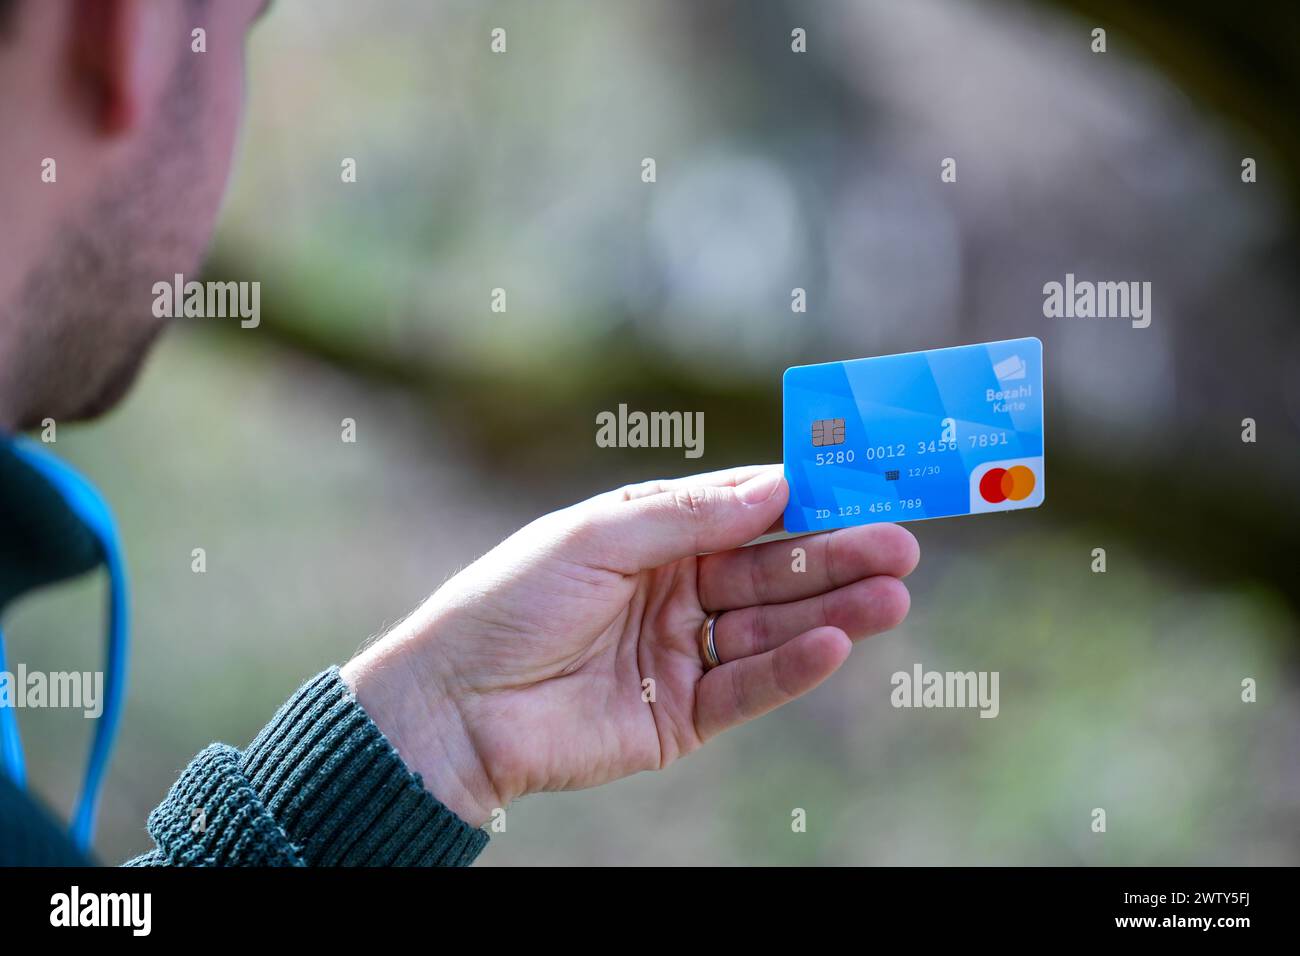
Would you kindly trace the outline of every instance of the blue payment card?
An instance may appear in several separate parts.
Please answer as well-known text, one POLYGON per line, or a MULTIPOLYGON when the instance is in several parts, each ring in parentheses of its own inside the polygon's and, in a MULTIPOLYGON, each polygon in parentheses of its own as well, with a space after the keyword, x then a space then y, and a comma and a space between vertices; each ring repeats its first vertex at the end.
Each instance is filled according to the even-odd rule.
POLYGON ((791 493, 784 517, 786 531, 796 533, 878 522, 894 522, 1037 507, 1044 499, 1043 390, 1042 342, 1034 337, 789 368, 783 378, 784 469, 791 493))

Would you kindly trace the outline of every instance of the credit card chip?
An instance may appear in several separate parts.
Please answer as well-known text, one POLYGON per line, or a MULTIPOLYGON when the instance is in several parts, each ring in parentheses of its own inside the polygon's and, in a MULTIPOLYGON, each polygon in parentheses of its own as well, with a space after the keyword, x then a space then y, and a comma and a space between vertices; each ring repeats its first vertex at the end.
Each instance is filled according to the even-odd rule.
POLYGON ((845 419, 840 417, 835 419, 820 419, 813 422, 812 427, 812 445, 816 447, 843 444, 845 440, 845 419))

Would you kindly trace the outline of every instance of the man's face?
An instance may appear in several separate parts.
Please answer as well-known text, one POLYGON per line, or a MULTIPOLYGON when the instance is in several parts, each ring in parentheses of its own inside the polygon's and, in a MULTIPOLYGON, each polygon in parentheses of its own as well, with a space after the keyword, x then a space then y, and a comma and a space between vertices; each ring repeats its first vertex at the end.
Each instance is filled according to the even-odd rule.
POLYGON ((207 246, 225 187, 242 108, 244 35, 263 7, 263 0, 19 0, 6 35, 0 42, 0 196, 0 429, 32 427, 47 419, 93 417, 111 407, 126 391, 165 320, 153 316, 153 284, 183 272, 189 280, 207 246), (199 28, 205 52, 197 52, 199 28))

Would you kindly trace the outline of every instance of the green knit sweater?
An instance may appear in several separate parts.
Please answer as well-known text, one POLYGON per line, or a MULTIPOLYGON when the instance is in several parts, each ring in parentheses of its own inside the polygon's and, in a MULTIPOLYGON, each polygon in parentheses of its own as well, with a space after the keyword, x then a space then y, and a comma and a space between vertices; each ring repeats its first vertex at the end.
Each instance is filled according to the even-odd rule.
MULTIPOLYGON (((129 866, 448 866, 470 864, 488 842, 486 832, 468 825, 424 789, 339 677, 337 668, 329 668, 305 684, 287 701, 244 751, 215 742, 195 757, 147 821, 156 849, 129 862, 129 866)), ((58 496, 0 442, 0 609, 19 594, 90 570, 97 562, 88 534, 58 496)), ((72 865, 85 862, 52 816, 0 772, 0 865, 72 865)))
MULTIPOLYGON (((243 752, 223 744, 210 744, 191 762, 147 821, 156 849, 128 862, 127 866, 450 866, 471 864, 489 840, 486 833, 465 823, 424 789, 339 678, 337 668, 329 668, 300 688, 243 752)), ((86 864, 51 816, 0 775, 0 866, 86 864)))
POLYGON ((487 833, 466 824, 425 790, 340 679, 337 668, 331 668, 306 683, 280 710, 243 753, 223 744, 211 744, 191 762, 164 800, 149 816, 148 829, 158 848, 126 865, 241 866, 449 866, 470 864, 487 843, 487 833))

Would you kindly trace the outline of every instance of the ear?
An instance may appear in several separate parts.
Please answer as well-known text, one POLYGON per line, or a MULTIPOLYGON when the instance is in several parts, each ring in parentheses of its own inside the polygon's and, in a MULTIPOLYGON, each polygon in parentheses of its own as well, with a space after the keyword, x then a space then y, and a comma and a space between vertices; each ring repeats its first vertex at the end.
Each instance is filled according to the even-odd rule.
POLYGON ((82 88, 88 90, 93 124, 100 136, 117 136, 138 128, 158 98, 179 52, 170 41, 170 16, 173 5, 152 0, 76 0, 71 9, 72 52, 75 76, 82 88))

